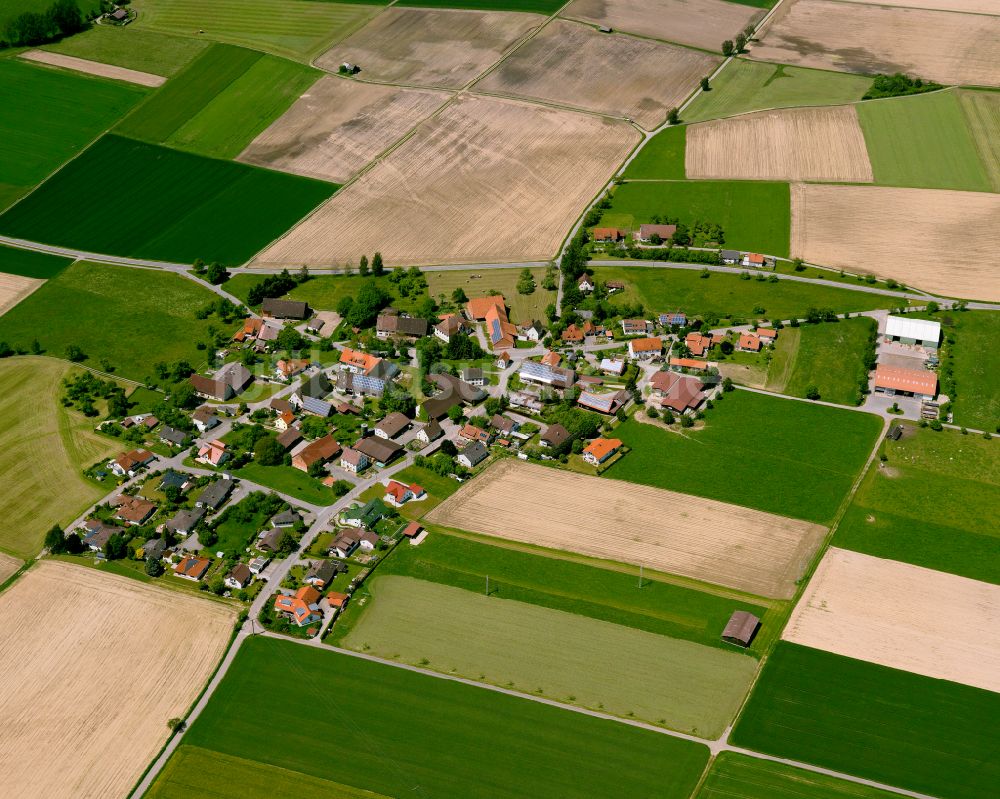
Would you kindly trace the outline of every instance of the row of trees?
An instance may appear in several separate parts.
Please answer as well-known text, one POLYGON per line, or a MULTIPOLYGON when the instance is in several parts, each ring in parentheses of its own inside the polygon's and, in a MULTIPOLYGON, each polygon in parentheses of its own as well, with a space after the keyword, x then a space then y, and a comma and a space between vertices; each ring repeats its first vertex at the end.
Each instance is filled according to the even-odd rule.
POLYGON ((26 11, 14 17, 8 22, 3 31, 3 39, 0 46, 31 46, 58 39, 84 30, 88 24, 76 0, 57 0, 44 11, 26 11))

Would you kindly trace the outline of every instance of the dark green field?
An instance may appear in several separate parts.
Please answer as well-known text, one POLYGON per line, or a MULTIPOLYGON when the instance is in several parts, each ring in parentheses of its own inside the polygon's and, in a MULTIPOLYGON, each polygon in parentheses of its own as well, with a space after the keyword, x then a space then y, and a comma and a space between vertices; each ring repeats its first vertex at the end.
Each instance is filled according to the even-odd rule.
POLYGON ((697 794, 695 799, 890 799, 899 798, 897 794, 775 762, 724 751, 714 761, 706 778, 697 794))
MULTIPOLYGON (((875 320, 867 317, 857 317, 836 322, 801 326, 797 350, 792 356, 792 362, 787 381, 780 392, 790 396, 805 397, 810 387, 817 387, 821 400, 846 405, 859 405, 862 398, 859 388, 862 381, 867 382, 868 373, 864 361, 865 348, 870 335, 876 328, 875 320)), ((776 347, 782 349, 782 341, 780 335, 776 347)))
MULTIPOLYGON (((205 710, 184 738, 188 745, 392 796, 495 797, 553 796, 562 797, 653 796, 674 799, 689 797, 708 758, 707 748, 697 744, 474 687, 293 643, 257 637, 247 640, 205 710)), ((155 790, 179 772, 168 767, 155 790)), ((198 785, 197 775, 180 773, 183 778, 198 785)), ((243 772, 234 768, 231 779, 239 782, 243 772)), ((206 783, 219 780, 215 774, 205 776, 206 783)))
POLYGON ((45 253, 0 246, 0 272, 34 278, 47 279, 54 277, 72 263, 71 259, 61 257, 45 253))
POLYGON ((682 435, 630 420, 616 428, 615 435, 633 450, 606 472, 608 478, 626 480, 724 501, 822 524, 830 524, 864 464, 882 426, 877 416, 737 390, 706 412, 706 428, 696 432, 685 431, 682 435))
POLYGON ((944 315, 943 335, 954 335, 956 342, 954 349, 954 374, 957 387, 957 395, 954 401, 953 414, 955 423, 961 425, 990 432, 1000 432, 1000 350, 991 344, 1000 338, 1000 311, 971 311, 958 314, 944 315), (947 325, 949 317, 953 324, 947 325))
POLYGON ((562 0, 402 0, 396 5, 432 8, 448 8, 487 11, 489 10, 519 12, 531 12, 549 15, 554 13, 565 4, 562 0))
POLYGON ((0 200, 1 210, 41 181, 107 129, 147 94, 147 89, 116 81, 111 81, 31 64, 12 58, 0 59, 0 200))
POLYGON ((230 264, 242 263, 289 228, 337 189, 336 185, 181 152, 108 134, 18 205, 0 217, 0 231, 6 235, 102 253, 188 263, 198 258, 230 264))
POLYGON ((947 799, 978 799, 994 795, 1000 780, 1000 758, 996 757, 1000 733, 1000 694, 855 660, 781 641, 772 654, 730 738, 734 744, 947 799))
POLYGON ((651 222, 654 215, 667 218, 677 218, 688 225, 698 221, 721 224, 725 234, 724 246, 784 257, 789 256, 790 224, 790 196, 788 183, 739 181, 626 182, 615 190, 611 208, 603 213, 600 224, 631 229, 642 223, 651 222))
POLYGON ((642 179, 685 180, 686 126, 672 126, 657 134, 644 146, 625 170, 624 175, 625 179, 642 179))
POLYGON ((886 441, 882 449, 887 458, 884 468, 873 467, 865 477, 834 537, 834 545, 878 556, 1000 584, 1000 560, 997 556, 1000 537, 995 518, 1000 504, 1000 442, 945 429, 939 432, 907 425, 907 435, 898 442, 886 441))

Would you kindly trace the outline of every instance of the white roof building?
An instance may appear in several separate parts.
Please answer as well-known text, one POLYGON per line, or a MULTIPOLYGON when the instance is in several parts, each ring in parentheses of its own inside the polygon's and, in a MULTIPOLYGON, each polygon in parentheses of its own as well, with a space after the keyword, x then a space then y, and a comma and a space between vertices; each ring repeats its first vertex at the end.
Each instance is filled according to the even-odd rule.
POLYGON ((940 340, 941 332, 940 323, 931 320, 894 316, 890 315, 887 319, 885 333, 886 337, 897 339, 906 343, 914 343, 929 346, 937 346, 940 340))

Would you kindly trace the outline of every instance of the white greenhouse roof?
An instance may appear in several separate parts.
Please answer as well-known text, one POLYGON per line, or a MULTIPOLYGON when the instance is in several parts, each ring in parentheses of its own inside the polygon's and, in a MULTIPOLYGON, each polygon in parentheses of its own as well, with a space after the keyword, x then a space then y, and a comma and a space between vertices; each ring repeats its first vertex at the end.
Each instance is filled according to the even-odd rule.
POLYGON ((886 335, 917 340, 938 342, 940 338, 940 324, 935 321, 905 317, 891 316, 887 317, 886 330, 886 335))

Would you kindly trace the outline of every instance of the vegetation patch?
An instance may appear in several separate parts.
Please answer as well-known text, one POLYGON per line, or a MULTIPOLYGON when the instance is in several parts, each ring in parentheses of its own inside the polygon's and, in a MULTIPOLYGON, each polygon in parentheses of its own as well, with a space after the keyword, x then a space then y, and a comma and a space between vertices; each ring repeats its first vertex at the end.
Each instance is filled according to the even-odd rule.
POLYGON ((562 0, 401 0, 395 4, 402 7, 411 6, 425 8, 448 8, 483 11, 498 11, 529 12, 550 15, 554 13, 565 4, 562 0))
POLYGON ((123 27, 106 25, 95 25, 86 31, 44 46, 45 50, 168 77, 175 75, 204 50, 211 44, 188 38, 165 35, 146 30, 138 29, 133 25, 123 27))
POLYGON ((954 397, 952 412, 957 424, 994 433, 1000 433, 1000 353, 997 348, 984 342, 995 342, 1000 334, 1000 313, 993 311, 972 311, 959 314, 947 314, 941 318, 946 339, 945 351, 950 354, 949 362, 953 371, 951 376, 942 373, 943 390, 954 397))
POLYGON ((960 91, 959 96, 971 132, 976 142, 980 157, 988 175, 993 191, 1000 192, 1000 96, 996 92, 976 91, 960 91))
POLYGON ((685 155, 687 126, 679 125, 669 127, 652 137, 642 148, 625 170, 623 175, 625 179, 645 179, 682 180, 686 179, 685 168, 685 155))
POLYGON ((0 273, 40 279, 49 279, 54 277, 72 263, 71 259, 40 252, 0 246, 0 273))
POLYGON ((780 641, 770 658, 733 732, 731 741, 740 746, 948 799, 973 799, 989 794, 1000 779, 1000 763, 993 755, 1000 732, 1000 694, 941 680, 937 680, 780 641))

